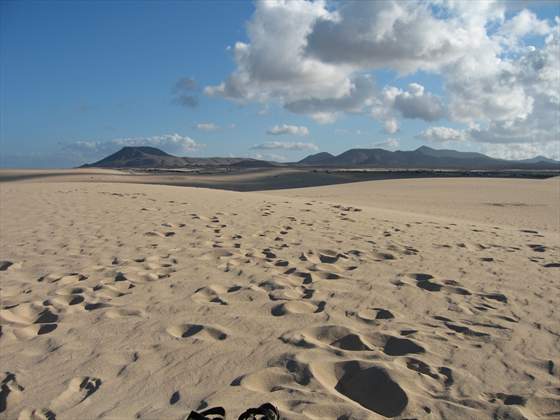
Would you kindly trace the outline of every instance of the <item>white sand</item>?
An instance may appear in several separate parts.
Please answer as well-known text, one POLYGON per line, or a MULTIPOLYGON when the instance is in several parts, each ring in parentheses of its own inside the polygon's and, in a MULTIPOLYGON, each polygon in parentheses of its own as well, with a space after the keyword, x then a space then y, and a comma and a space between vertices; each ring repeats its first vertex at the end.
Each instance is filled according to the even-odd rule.
POLYGON ((560 259, 559 180, 417 180, 383 181, 267 193, 243 193, 151 185, 103 183, 61 183, 53 176, 49 182, 0 183, 1 260, 11 262, 1 264, 0 419, 44 418, 55 413, 57 419, 180 419, 197 407, 224 405, 231 420, 247 407, 272 401, 288 419, 444 418, 451 419, 560 418, 560 259))

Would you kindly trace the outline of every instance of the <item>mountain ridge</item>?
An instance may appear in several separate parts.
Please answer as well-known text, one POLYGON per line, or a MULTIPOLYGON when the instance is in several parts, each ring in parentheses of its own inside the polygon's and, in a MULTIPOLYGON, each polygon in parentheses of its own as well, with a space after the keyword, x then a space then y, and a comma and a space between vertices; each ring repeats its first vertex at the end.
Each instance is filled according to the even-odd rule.
POLYGON ((230 166, 242 168, 247 168, 270 167, 275 165, 273 163, 261 160, 249 158, 236 158, 214 157, 203 158, 174 156, 154 147, 144 146, 127 146, 122 148, 118 151, 102 159, 90 164, 84 164, 80 168, 89 168, 93 167, 108 168, 153 168, 176 169, 188 167, 223 166, 230 166))
POLYGON ((462 152, 450 149, 434 149, 427 146, 423 146, 411 151, 390 151, 378 148, 358 148, 350 149, 336 156, 329 154, 319 153, 307 156, 296 164, 306 166, 320 166, 347 167, 352 166, 382 168, 406 168, 429 169, 543 169, 560 169, 560 162, 542 157, 536 157, 532 159, 520 160, 509 160, 493 158, 477 152, 462 152))
POLYGON ((281 165, 287 166, 314 167, 326 166, 331 167, 397 168, 408 169, 452 169, 473 170, 496 169, 515 169, 560 170, 560 162, 540 156, 531 159, 515 160, 496 159, 477 152, 462 152, 450 149, 434 149, 424 145, 412 151, 391 151, 379 148, 360 148, 350 149, 338 155, 322 152, 310 155, 297 162, 281 164, 252 158, 198 157, 180 157, 172 155, 154 147, 146 146, 127 146, 114 153, 102 159, 90 164, 83 164, 82 168, 98 167, 103 168, 150 168, 173 169, 200 167, 263 168, 281 165))

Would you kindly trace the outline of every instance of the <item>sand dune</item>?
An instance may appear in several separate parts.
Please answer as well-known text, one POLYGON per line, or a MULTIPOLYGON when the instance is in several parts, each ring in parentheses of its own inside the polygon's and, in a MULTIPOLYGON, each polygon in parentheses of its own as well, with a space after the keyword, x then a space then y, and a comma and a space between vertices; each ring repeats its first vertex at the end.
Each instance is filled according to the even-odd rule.
POLYGON ((192 409, 223 405, 232 419, 249 407, 272 401, 288 419, 446 418, 487 419, 560 418, 560 312, 560 247, 559 180, 398 180, 283 191, 247 193, 153 185, 64 182, 54 176, 47 181, 0 183, 1 262, 0 353, 0 418, 27 419, 52 418, 181 419, 192 409))

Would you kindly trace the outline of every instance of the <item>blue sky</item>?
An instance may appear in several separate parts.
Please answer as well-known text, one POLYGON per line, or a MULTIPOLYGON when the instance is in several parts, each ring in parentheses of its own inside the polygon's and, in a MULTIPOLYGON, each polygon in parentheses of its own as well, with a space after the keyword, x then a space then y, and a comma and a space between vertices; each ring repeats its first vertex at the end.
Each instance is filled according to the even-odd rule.
MULTIPOLYGON (((440 62, 428 56, 410 63, 406 70, 387 57, 372 59, 370 55, 351 62, 316 48, 300 61, 291 63, 288 58, 301 40, 291 37, 290 25, 300 20, 320 36, 320 18, 335 28, 342 46, 355 13, 349 6, 313 4, 312 8, 302 2, 268 4, 237 1, 163 2, 6 2, 0 2, 0 162, 1 166, 40 167, 74 166, 95 159, 124 144, 155 143, 171 153, 196 156, 248 156, 291 161, 320 150, 338 153, 355 146, 412 149, 426 143, 432 147, 482 151, 502 157, 519 157, 537 153, 557 157, 558 132, 541 141, 539 134, 516 137, 518 133, 528 133, 529 119, 534 133, 551 129, 547 124, 559 114, 539 116, 539 104, 555 99, 539 97, 539 86, 516 84, 518 107, 501 110, 484 98, 480 100, 496 117, 471 114, 461 104, 463 90, 452 76, 476 48, 466 45, 440 62), (351 89, 345 92, 328 82, 310 90, 300 80, 323 80, 323 71, 351 87, 366 76, 372 90, 356 103, 351 89), (244 80, 236 96, 209 88, 228 83, 229 75, 237 75, 244 80), (267 50, 278 50, 269 71, 276 79, 252 70, 269 59, 267 50), (498 135, 513 124, 519 127, 511 143, 498 135), (186 77, 196 87, 177 92, 173 86, 186 77), (195 107, 177 104, 180 94, 197 98, 195 107), (338 22, 325 17, 325 11, 337 10, 342 17, 338 22), (305 59, 318 65, 317 74, 308 74, 305 59), (287 34, 285 42, 279 41, 275 29, 287 34), (251 50, 248 58, 235 55, 241 51, 251 50), (275 28, 269 32, 249 29, 253 27, 275 28), (305 136, 292 127, 307 127, 305 136), (399 126, 387 130, 389 119, 399 126), (280 134, 269 134, 276 125, 280 134), (433 106, 433 114, 423 112, 433 106), (237 41, 247 47, 235 47, 237 41)), ((527 11, 535 18, 507 26, 524 8, 506 6, 497 27, 508 29, 507 46, 498 52, 508 70, 523 63, 524 48, 534 44, 538 51, 556 48, 554 41, 544 39, 558 36, 554 17, 560 14, 558 2, 541 2, 527 11)), ((486 37, 477 44, 483 52, 485 42, 501 46, 488 22, 495 18, 491 11, 450 11, 465 21, 478 13, 488 29, 486 37)), ((424 20, 435 19, 427 11, 407 9, 407 13, 424 20)), ((371 27, 375 29, 378 10, 369 10, 371 27)), ((437 36, 422 34, 418 39, 437 44, 437 36)), ((484 76, 503 80, 505 70, 484 76)), ((482 64, 493 57, 480 55, 473 57, 482 64)), ((395 57, 404 57, 399 49, 405 43, 395 46, 395 57)), ((473 89, 488 82, 474 78, 473 89)), ((437 23, 459 25, 438 18, 437 23)))

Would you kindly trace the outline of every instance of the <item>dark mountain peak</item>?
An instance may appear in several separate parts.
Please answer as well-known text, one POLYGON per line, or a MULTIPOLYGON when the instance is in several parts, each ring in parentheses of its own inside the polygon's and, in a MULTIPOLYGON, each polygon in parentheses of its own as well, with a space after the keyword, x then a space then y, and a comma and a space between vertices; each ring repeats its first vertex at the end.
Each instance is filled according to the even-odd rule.
POLYGON ((428 152, 432 152, 437 150, 424 145, 423 145, 419 147, 415 150, 415 152, 419 152, 423 153, 428 152))
POLYGON ((84 167, 125 168, 149 168, 176 169, 190 167, 200 167, 233 166, 251 168, 268 167, 275 165, 270 162, 247 158, 226 158, 216 157, 212 158, 186 157, 179 157, 171 155, 157 148, 148 146, 125 146, 118 151, 94 163, 81 166, 84 167))
POLYGON ((322 165, 346 167, 353 167, 360 166, 382 168, 440 169, 529 169, 533 168, 542 169, 560 169, 560 162, 555 161, 540 157, 519 161, 498 159, 492 158, 480 153, 472 152, 464 152, 448 149, 436 149, 426 146, 421 146, 415 150, 409 151, 390 151, 378 148, 370 149, 358 148, 350 149, 336 156, 323 153, 309 156, 298 163, 306 165, 322 165))
POLYGON ((329 160, 335 158, 333 157, 335 156, 330 153, 326 152, 318 152, 320 153, 313 154, 306 157, 298 162, 298 163, 307 164, 319 164, 328 162, 329 160))
POLYGON ((182 166, 182 159, 168 154, 158 148, 147 146, 125 146, 118 151, 90 165, 83 165, 87 167, 91 166, 96 167, 146 167, 171 166, 173 167, 182 166))
POLYGON ((558 161, 546 157, 541 155, 537 156, 533 158, 520 160, 522 161, 520 162, 531 163, 558 163, 558 161))
POLYGON ((330 158, 335 156, 330 153, 326 152, 320 152, 312 156, 323 158, 330 158))
POLYGON ((156 156, 172 156, 167 153, 157 148, 149 146, 125 146, 115 153, 109 157, 113 156, 120 157, 130 157, 137 156, 141 154, 144 154, 156 156))

